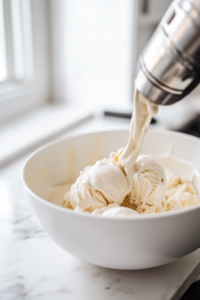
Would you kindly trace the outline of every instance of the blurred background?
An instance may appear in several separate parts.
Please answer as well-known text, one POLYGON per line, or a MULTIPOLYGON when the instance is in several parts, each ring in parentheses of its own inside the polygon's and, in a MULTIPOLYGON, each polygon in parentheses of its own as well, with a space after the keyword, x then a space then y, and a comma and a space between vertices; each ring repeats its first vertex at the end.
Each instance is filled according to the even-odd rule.
MULTIPOLYGON (((0 163, 6 161, 27 147, 46 138, 68 129, 79 122, 84 120, 101 118, 98 128, 94 126, 94 120, 89 122, 88 128, 95 130, 112 127, 124 127, 128 128, 130 120, 113 119, 102 116, 105 111, 131 114, 132 108, 133 80, 134 66, 141 51, 152 34, 171 1, 149 0, 0 0, 0 139, 3 146, 0 152, 0 163)), ((198 101, 200 90, 196 89, 194 93, 179 103, 170 107, 161 107, 153 128, 162 128, 180 130, 193 120, 199 120, 196 116, 200 110, 200 101, 198 101)), ((83 126, 79 124, 79 131, 83 126)))

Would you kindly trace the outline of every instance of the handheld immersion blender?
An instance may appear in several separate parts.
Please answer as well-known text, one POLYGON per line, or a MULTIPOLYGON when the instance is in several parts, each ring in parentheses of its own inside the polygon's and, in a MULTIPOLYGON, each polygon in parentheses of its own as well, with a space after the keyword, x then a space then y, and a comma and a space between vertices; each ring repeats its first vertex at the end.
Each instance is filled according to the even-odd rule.
POLYGON ((134 80, 136 88, 148 99, 155 103, 163 105, 170 105, 180 100, 192 91, 197 86, 200 81, 200 0, 174 0, 171 4, 150 40, 139 57, 135 71, 134 80))

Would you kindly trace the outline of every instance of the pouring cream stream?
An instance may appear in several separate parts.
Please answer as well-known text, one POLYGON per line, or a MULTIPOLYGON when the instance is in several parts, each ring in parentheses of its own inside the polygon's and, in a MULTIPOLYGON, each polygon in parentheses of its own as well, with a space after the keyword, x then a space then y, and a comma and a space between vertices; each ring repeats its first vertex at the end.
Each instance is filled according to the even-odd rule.
POLYGON ((134 109, 132 118, 131 123, 129 141, 121 156, 121 162, 127 177, 128 185, 131 192, 133 181, 133 176, 134 170, 133 166, 140 152, 142 146, 143 140, 147 132, 152 118, 158 111, 158 106, 152 103, 148 100, 135 88, 134 95, 134 109))

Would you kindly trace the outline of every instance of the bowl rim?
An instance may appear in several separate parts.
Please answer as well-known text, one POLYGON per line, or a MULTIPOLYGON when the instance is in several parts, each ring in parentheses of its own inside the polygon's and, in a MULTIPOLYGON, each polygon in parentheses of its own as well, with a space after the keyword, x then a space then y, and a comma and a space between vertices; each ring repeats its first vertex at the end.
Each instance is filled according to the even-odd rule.
MULTIPOLYGON (((45 149, 58 143, 63 142, 69 139, 76 137, 80 137, 89 135, 97 133, 120 132, 126 132, 129 130, 123 129, 119 129, 115 130, 91 131, 86 133, 69 135, 66 137, 62 137, 46 144, 40 147, 30 154, 26 160, 22 168, 21 175, 22 182, 23 186, 28 193, 32 196, 34 200, 36 200, 42 204, 62 212, 79 217, 96 219, 117 221, 115 220, 128 221, 139 221, 159 219, 168 218, 173 217, 179 215, 184 215, 193 211, 200 209, 200 203, 189 207, 173 211, 157 213, 147 214, 142 214, 127 216, 115 216, 113 217, 97 215, 92 215, 86 212, 82 212, 71 210, 53 203, 49 202, 48 200, 44 199, 36 194, 31 190, 26 182, 25 175, 26 168, 29 162, 36 154, 45 149)), ((180 136, 185 137, 188 139, 198 141, 200 144, 200 140, 196 137, 183 133, 169 130, 165 130, 149 129, 147 133, 162 133, 175 136, 180 136)))

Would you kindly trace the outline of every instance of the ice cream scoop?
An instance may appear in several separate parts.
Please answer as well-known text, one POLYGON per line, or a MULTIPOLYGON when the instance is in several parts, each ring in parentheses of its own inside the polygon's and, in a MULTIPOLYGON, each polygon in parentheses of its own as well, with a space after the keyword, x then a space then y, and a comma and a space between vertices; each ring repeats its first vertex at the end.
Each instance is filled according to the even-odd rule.
POLYGON ((102 208, 110 203, 117 203, 118 205, 122 203, 125 197, 129 192, 128 180, 126 176, 119 167, 107 160, 108 161, 97 161, 95 165, 85 168, 80 174, 75 183, 72 187, 69 195, 71 204, 74 209, 77 210, 92 212, 93 210, 102 208))
POLYGON ((154 159, 146 155, 139 156, 134 165, 134 169, 133 182, 132 189, 129 195, 129 199, 130 203, 135 204, 138 212, 159 212, 163 210, 163 203, 165 199, 165 195, 167 187, 167 181, 163 167, 154 159))

